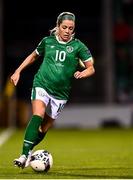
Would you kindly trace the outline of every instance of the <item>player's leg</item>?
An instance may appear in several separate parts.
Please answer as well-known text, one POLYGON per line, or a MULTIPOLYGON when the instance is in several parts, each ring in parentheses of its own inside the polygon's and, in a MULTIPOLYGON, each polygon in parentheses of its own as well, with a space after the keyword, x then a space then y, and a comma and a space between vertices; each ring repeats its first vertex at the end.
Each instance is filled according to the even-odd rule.
POLYGON ((58 117, 63 108, 67 101, 65 100, 58 100, 54 98, 49 95, 48 96, 50 100, 48 104, 47 103, 46 111, 44 117, 44 119, 40 127, 39 126, 38 138, 36 140, 36 145, 41 142, 44 138, 49 128, 51 128, 53 126, 54 122, 58 117))
MULTIPOLYGON (((53 119, 46 114, 44 117, 44 119, 42 123, 39 127, 38 129, 38 133, 36 137, 36 141, 35 139, 34 144, 32 148, 41 142, 44 138, 49 128, 52 127, 54 120, 55 119, 53 119)), ((29 153, 26 163, 25 162, 25 167, 28 167, 31 159, 32 152, 30 150, 29 153)))
POLYGON ((24 166, 25 168, 25 164, 30 151, 32 150, 36 143, 36 141, 38 137, 38 132, 39 128, 41 125, 42 124, 45 111, 46 106, 43 101, 39 100, 34 100, 33 99, 32 104, 33 115, 26 128, 24 139, 23 145, 22 156, 21 154, 20 158, 14 160, 14 164, 18 166, 23 168, 24 166))
POLYGON ((15 164, 20 167, 25 167, 25 162, 27 162, 27 158, 28 154, 33 148, 36 145, 42 141, 42 140, 45 136, 48 130, 53 124, 55 119, 57 119, 57 118, 67 101, 65 100, 59 100, 55 99, 48 94, 44 89, 40 88, 35 88, 33 92, 35 91, 35 93, 32 93, 32 100, 33 116, 30 121, 26 129, 23 147, 22 156, 14 161, 15 164), (40 100, 35 100, 38 99, 40 100), (44 117, 44 122, 43 120, 44 117), (46 114, 45 112, 46 110, 46 114), (45 113, 45 117, 44 115, 45 113))
POLYGON ((51 128, 53 126, 55 119, 54 119, 47 115, 47 113, 45 113, 42 124, 40 126, 38 132, 38 138, 36 140, 35 145, 39 144, 44 138, 46 134, 50 127, 51 128))
POLYGON ((31 97, 32 103, 32 107, 33 115, 27 126, 25 133, 23 147, 22 151, 22 155, 17 159, 14 160, 14 164, 19 167, 25 167, 25 163, 27 162, 27 157, 31 156, 29 154, 35 145, 39 135, 39 128, 41 125, 43 121, 44 116, 46 107, 49 101, 49 98, 47 92, 43 89, 39 87, 37 87, 32 89, 31 97))

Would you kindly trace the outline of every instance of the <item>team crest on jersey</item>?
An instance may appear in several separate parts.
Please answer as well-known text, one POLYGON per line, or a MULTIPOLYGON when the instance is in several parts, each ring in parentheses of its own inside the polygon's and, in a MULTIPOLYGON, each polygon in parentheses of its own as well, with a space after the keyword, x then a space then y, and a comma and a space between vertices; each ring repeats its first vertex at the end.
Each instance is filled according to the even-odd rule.
POLYGON ((68 53, 74 52, 73 51, 73 47, 71 46, 67 46, 66 49, 68 53))

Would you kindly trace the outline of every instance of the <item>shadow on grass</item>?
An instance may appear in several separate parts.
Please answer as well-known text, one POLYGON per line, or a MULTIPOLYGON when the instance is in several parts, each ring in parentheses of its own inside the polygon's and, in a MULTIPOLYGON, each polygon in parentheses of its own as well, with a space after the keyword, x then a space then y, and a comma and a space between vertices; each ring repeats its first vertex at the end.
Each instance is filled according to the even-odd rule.
MULTIPOLYGON (((52 170, 47 173, 41 172, 35 172, 33 171, 32 173, 38 176, 38 180, 40 176, 40 180, 41 179, 43 174, 43 177, 45 174, 45 178, 49 179, 52 178, 56 179, 60 179, 65 178, 63 179, 68 179, 72 178, 72 179, 76 178, 81 179, 98 179, 102 178, 109 179, 133 179, 133 168, 125 168, 121 167, 117 168, 84 168, 80 167, 82 168, 69 168, 71 169, 66 168, 62 168, 60 171, 55 169, 52 172, 52 170), (132 171, 132 175, 131 173, 132 171)), ((21 172, 21 173, 27 175, 31 173, 25 172, 21 172)))
POLYGON ((65 177, 68 178, 66 177, 79 178, 112 178, 127 179, 131 179, 133 178, 133 174, 131 175, 132 174, 127 172, 130 172, 128 171, 133 172, 133 168, 100 168, 102 169, 98 168, 79 168, 77 169, 70 169, 68 170, 67 168, 66 172, 49 172, 49 175, 54 176, 58 176, 58 179, 61 175, 61 177, 65 177), (122 172, 124 173, 121 173, 122 172))

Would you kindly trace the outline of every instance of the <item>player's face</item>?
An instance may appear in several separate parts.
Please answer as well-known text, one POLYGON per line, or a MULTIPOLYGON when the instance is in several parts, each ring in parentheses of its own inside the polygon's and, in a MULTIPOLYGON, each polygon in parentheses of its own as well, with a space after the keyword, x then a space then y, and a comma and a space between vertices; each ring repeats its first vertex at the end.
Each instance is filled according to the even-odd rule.
POLYGON ((75 22, 71 20, 63 20, 59 27, 57 28, 59 28, 58 31, 60 40, 65 41, 65 42, 69 41, 74 30, 75 26, 75 22))

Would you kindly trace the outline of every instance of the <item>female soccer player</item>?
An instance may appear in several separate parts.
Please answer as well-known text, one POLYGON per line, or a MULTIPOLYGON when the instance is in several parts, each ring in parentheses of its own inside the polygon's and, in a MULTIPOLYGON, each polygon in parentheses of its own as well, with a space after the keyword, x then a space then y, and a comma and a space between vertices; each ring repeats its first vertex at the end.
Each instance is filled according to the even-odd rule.
POLYGON ((11 78, 11 82, 16 86, 20 78, 20 74, 22 70, 31 64, 40 56, 44 57, 42 63, 38 71, 34 77, 32 91, 31 96, 32 108, 33 114, 26 128, 21 156, 17 159, 14 160, 14 165, 23 168, 28 166, 28 162, 30 158, 30 153, 34 146, 41 142, 48 130, 53 124, 64 107, 68 100, 71 87, 71 83, 73 76, 77 79, 86 78, 92 75, 95 71, 93 63, 93 59, 91 54, 89 50, 84 43, 74 37, 75 21, 75 14, 68 12, 62 12, 57 18, 56 27, 50 31, 50 36, 43 38, 36 48, 22 63, 15 71, 11 78), (84 63, 85 67, 81 72, 77 70, 79 59, 84 63))

